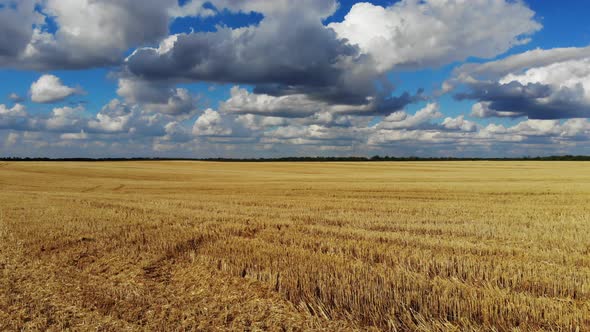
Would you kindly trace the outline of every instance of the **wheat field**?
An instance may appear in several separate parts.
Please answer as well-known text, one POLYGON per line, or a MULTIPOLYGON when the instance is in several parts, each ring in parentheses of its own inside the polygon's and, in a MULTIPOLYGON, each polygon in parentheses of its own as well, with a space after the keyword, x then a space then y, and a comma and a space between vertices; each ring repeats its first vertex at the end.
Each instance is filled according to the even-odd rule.
POLYGON ((0 330, 187 331, 232 330, 265 331, 348 330, 429 331, 590 331, 590 164, 578 162, 281 163, 151 162, 43 163, 0 163, 0 330))

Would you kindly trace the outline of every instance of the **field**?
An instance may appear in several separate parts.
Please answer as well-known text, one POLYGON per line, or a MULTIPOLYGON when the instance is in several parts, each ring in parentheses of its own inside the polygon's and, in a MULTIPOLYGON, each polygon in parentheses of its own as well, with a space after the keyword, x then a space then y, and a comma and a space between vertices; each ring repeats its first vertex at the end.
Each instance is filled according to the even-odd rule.
POLYGON ((0 330, 88 330, 111 331, 178 330, 247 330, 296 331, 300 330, 481 331, 590 331, 590 163, 578 162, 279 163, 134 162, 55 163, 0 163, 0 330))

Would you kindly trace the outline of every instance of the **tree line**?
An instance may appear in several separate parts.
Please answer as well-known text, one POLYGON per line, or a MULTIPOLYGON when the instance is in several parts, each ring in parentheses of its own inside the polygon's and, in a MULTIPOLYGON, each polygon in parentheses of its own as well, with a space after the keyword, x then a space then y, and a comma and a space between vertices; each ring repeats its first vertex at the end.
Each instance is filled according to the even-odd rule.
POLYGON ((226 162, 381 162, 385 161, 392 162, 423 161, 590 161, 590 156, 578 155, 539 156, 533 157, 526 156, 520 157, 492 158, 452 157, 420 157, 414 156, 406 157, 384 156, 377 155, 372 157, 289 157, 267 158, 54 158, 40 157, 36 158, 26 157, 1 157, 0 161, 39 162, 39 161, 72 162, 93 162, 108 161, 112 162, 121 161, 203 161, 226 162))

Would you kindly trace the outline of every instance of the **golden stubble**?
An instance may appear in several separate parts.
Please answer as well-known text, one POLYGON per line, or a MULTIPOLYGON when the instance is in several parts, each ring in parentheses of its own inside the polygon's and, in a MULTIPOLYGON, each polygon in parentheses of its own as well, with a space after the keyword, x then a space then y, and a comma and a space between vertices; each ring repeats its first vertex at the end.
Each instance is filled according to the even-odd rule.
POLYGON ((445 162, 397 163, 241 163, 167 162, 39 163, 5 163, 0 170, 0 330, 271 330, 510 331, 590 331, 590 164, 581 162, 445 162))

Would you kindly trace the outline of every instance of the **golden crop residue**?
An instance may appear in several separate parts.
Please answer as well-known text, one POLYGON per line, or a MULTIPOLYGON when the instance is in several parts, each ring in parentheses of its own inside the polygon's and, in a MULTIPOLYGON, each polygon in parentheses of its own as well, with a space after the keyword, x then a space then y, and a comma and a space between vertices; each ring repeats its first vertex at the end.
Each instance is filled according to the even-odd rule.
POLYGON ((103 163, 6 163, 0 170, 0 330, 271 330, 508 331, 590 331, 590 164, 570 162, 291 163, 107 162, 103 163))

